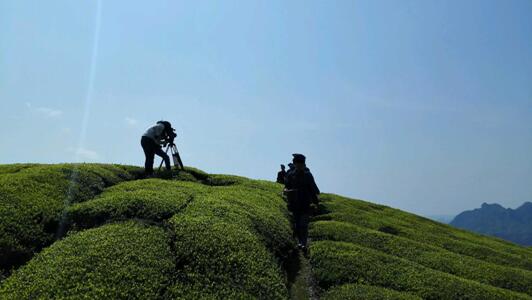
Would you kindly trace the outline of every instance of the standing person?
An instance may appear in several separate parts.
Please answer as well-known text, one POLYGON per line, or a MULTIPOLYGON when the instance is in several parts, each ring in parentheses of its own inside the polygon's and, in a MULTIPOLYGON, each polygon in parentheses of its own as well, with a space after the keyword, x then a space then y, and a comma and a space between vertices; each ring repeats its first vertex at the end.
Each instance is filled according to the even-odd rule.
POLYGON ((164 121, 158 121, 156 124, 148 128, 142 136, 141 141, 141 145, 143 149, 145 156, 145 175, 148 177, 152 176, 154 171, 153 172, 154 155, 156 154, 164 160, 165 164, 166 170, 171 170, 170 160, 168 155, 162 150, 162 144, 169 140, 172 135, 173 131, 170 122, 164 121))
POLYGON ((288 165, 289 169, 287 172, 287 176, 291 171, 292 173, 295 169, 295 168, 293 163, 289 163, 288 165))
POLYGON ((294 219, 294 230, 298 240, 298 247, 303 250, 306 255, 307 252, 308 227, 311 211, 310 203, 313 202, 317 203, 318 199, 317 196, 320 192, 309 169, 306 166, 306 159, 304 155, 300 154, 293 154, 294 171, 288 172, 285 183, 285 193, 288 199, 288 209, 292 212, 294 219))
POLYGON ((280 170, 277 174, 277 183, 279 183, 284 184, 285 182, 286 173, 285 169, 285 165, 283 164, 281 164, 281 172, 280 170))

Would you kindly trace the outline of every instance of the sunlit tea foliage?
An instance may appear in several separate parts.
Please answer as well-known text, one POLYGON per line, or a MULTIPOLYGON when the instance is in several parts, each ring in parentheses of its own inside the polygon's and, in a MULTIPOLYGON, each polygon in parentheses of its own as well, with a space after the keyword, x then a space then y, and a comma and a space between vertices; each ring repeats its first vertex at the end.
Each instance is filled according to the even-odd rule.
MULTIPOLYGON (((0 299, 64 298, 115 299, 288 299, 290 294, 289 266, 295 246, 289 213, 282 195, 282 184, 230 175, 209 174, 194 168, 172 173, 172 178, 163 173, 158 178, 142 179, 142 169, 137 167, 99 164, 66 164, 56 165, 19 164, 0 166, 0 299)), ((316 294, 324 299, 532 299, 532 250, 501 240, 464 231, 389 207, 324 193, 311 224, 310 270, 316 294)))

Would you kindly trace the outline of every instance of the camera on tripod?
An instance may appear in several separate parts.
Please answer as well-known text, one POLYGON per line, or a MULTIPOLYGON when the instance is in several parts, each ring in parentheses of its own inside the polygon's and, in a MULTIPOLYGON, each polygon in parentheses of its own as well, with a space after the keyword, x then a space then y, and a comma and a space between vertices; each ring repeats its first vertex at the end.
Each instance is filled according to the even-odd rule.
MULTIPOLYGON (((175 129, 170 127, 166 131, 166 135, 164 139, 164 147, 166 147, 166 149, 165 153, 168 153, 170 149, 171 156, 173 160, 174 166, 175 166, 179 169, 184 170, 184 166, 178 151, 177 147, 174 142, 174 141, 177 136, 175 129)), ((159 167, 159 171, 160 171, 163 163, 163 159, 160 164, 159 167)))
POLYGON ((164 146, 169 145, 174 145, 174 141, 177 136, 177 135, 174 128, 171 128, 171 131, 168 131, 164 141, 164 146))

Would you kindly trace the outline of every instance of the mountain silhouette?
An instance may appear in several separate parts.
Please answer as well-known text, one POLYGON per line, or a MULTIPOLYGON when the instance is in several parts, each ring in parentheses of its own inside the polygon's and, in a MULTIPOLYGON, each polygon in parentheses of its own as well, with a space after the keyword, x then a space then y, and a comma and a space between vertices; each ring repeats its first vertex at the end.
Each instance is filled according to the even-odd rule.
POLYGON ((506 208, 497 203, 493 204, 483 203, 481 208, 463 212, 456 216, 450 224, 457 227, 477 232, 483 234, 497 237, 523 245, 532 245, 532 202, 526 202, 516 209, 506 208))

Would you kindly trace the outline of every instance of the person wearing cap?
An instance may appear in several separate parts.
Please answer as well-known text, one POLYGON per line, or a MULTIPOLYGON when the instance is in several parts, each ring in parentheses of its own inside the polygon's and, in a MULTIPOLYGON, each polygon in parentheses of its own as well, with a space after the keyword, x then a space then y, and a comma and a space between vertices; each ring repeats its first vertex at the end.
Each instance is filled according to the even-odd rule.
POLYGON ((156 124, 148 128, 142 136, 141 141, 141 145, 143 149, 145 156, 145 174, 148 178, 153 175, 153 166, 155 153, 163 159, 165 163, 165 167, 167 171, 171 170, 170 159, 168 155, 163 151, 161 145, 167 141, 173 132, 170 122, 166 121, 158 121, 156 124))
POLYGON ((310 205, 312 202, 317 203, 318 199, 317 196, 320 192, 310 171, 306 166, 306 159, 304 155, 300 154, 293 154, 294 171, 286 173, 285 187, 284 191, 288 199, 288 209, 292 212, 294 220, 294 230, 298 240, 298 247, 307 253, 308 227, 311 211, 311 207, 310 205))
POLYGON ((285 169, 285 165, 283 164, 281 164, 281 172, 280 170, 277 174, 277 178, 276 182, 279 183, 284 184, 285 182, 286 173, 285 169))

